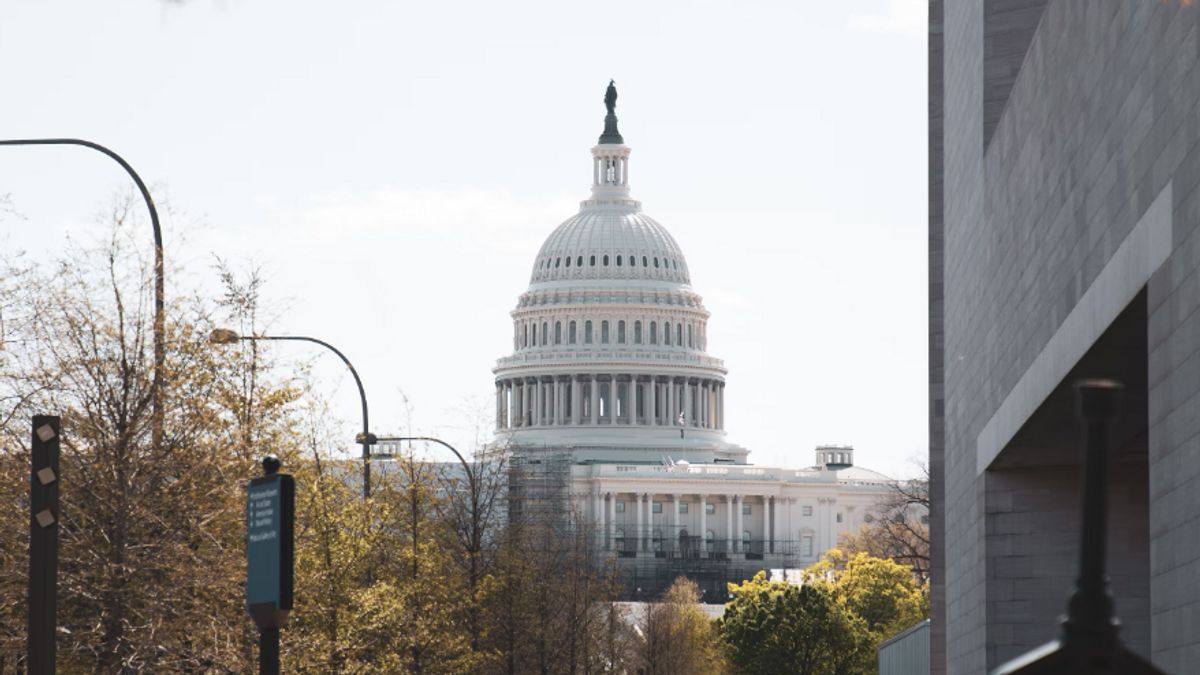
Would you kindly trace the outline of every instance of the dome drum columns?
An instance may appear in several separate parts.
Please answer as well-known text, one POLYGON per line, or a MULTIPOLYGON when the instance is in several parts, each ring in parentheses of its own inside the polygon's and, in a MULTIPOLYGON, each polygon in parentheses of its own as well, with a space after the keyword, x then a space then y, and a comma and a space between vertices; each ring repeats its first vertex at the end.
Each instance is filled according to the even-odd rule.
POLYGON ((684 426, 697 429, 724 431, 724 381, 712 378, 619 373, 592 374, 567 374, 504 378, 496 380, 496 410, 498 430, 540 427, 606 425, 646 427, 679 427, 681 413, 684 426))

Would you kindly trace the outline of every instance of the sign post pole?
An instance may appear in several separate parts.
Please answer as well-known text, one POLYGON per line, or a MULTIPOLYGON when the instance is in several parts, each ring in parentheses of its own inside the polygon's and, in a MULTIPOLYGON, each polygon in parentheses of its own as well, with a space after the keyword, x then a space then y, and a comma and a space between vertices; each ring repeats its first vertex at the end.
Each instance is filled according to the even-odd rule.
POLYGON ((260 675, 278 675, 280 671, 280 629, 284 627, 293 604, 294 544, 293 540, 295 491, 293 476, 278 473, 282 463, 276 457, 269 455, 262 460, 264 475, 250 481, 247 492, 247 532, 246 547, 247 561, 246 594, 247 611, 260 630, 260 675))

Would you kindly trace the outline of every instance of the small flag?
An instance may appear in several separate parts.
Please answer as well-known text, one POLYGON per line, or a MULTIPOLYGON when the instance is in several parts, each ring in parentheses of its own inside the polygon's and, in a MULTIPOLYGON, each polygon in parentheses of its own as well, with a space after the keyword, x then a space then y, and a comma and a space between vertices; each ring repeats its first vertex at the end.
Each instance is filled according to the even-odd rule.
POLYGON ((682 410, 677 417, 677 426, 685 426, 685 415, 682 410))

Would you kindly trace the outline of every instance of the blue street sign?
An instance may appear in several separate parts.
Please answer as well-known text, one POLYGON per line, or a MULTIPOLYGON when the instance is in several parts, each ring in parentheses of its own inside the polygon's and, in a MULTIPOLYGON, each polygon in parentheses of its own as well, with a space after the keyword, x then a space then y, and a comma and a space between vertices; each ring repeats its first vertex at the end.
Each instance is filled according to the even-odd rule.
POLYGON ((281 628, 288 610, 292 608, 294 485, 292 476, 285 474, 271 474, 253 480, 247 489, 246 522, 246 554, 247 558, 246 595, 247 610, 261 627, 281 628))

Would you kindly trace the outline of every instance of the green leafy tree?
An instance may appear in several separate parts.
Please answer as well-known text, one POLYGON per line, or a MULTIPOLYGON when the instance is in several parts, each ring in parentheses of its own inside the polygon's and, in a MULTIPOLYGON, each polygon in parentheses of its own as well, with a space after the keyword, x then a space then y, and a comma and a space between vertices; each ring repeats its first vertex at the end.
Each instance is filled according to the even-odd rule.
POLYGON ((800 586, 780 581, 769 581, 762 571, 753 578, 739 585, 730 583, 729 590, 733 597, 717 625, 734 673, 750 675, 777 675, 788 673, 799 675, 847 675, 874 672, 874 642, 865 622, 836 601, 826 588, 808 585, 800 586))
POLYGON ((823 556, 822 560, 805 571, 805 580, 807 584, 826 589, 837 602, 864 620, 869 631, 881 642, 929 616, 927 588, 918 585, 910 568, 887 559, 876 558, 863 553, 848 556, 839 549, 832 549, 823 556))

